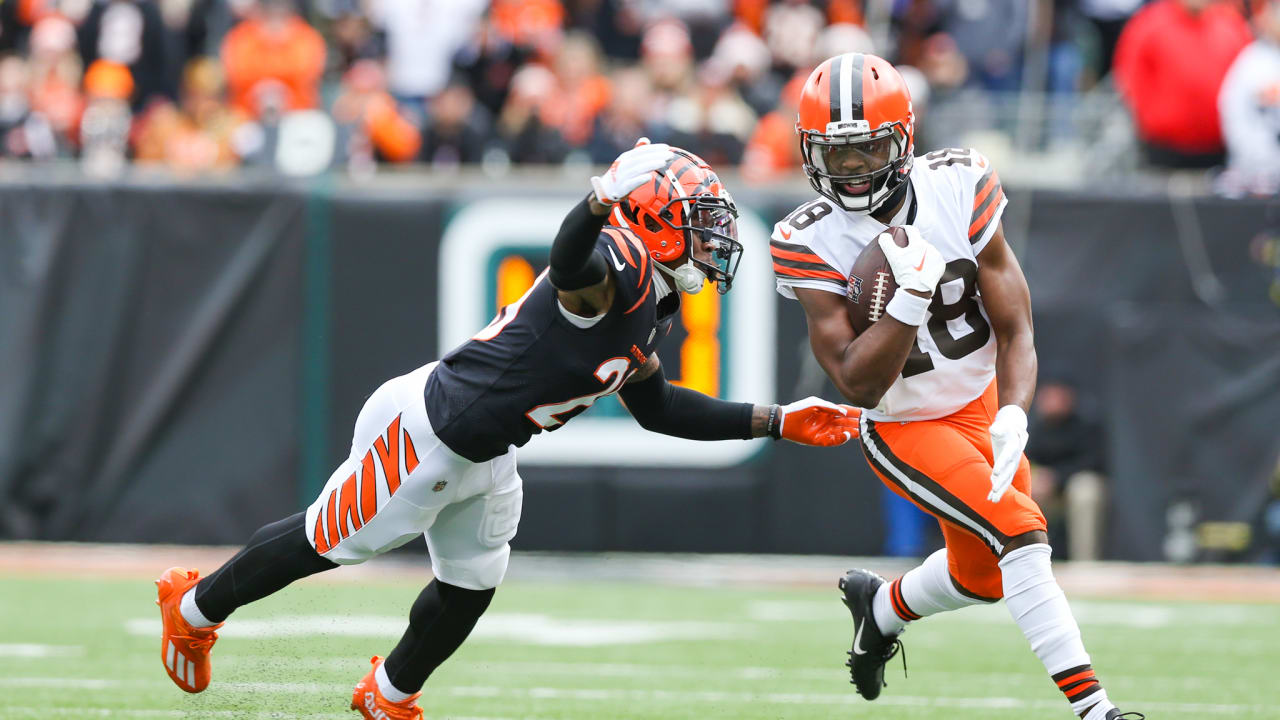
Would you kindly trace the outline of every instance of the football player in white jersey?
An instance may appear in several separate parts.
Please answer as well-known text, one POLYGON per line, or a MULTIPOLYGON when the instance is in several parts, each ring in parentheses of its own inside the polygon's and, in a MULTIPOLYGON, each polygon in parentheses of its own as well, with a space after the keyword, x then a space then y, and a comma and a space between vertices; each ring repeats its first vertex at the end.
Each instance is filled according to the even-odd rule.
POLYGON ((869 570, 852 570, 839 582, 856 627, 848 664, 858 692, 870 701, 880 695, 886 662, 901 648, 898 638, 908 624, 929 615, 1004 598, 1009 611, 1075 713, 1085 720, 1143 717, 1117 709, 1097 679, 1066 600, 1053 575, 1044 516, 1029 495, 1029 465, 1023 454, 1037 367, 1028 288, 1018 262, 1007 245, 1000 219, 1007 202, 994 168, 975 150, 949 149, 913 157, 914 118, 908 89, 894 66, 874 55, 847 53, 822 62, 808 77, 799 106, 797 125, 805 171, 820 197, 803 205, 775 226, 771 246, 778 291, 804 306, 813 354, 842 394, 863 409, 861 441, 866 458, 884 484, 940 520, 946 546, 891 584, 869 570), (850 276, 856 258, 870 242, 879 242, 899 286, 880 319, 859 336, 849 321, 847 297, 861 291, 862 279, 850 276), (900 249, 886 231, 891 225, 905 228, 909 243, 900 249))

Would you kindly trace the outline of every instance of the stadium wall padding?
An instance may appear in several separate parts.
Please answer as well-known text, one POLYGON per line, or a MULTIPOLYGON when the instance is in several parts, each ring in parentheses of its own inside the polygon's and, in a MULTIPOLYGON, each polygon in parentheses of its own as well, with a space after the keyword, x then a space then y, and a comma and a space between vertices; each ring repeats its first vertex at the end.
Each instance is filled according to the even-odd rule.
MULTIPOLYGON (((548 183, 490 186, 471 181, 427 187, 347 188, 326 181, 258 186, 40 183, 0 184, 0 211, 7 220, 0 260, 0 538, 238 544, 260 525, 304 507, 348 450, 351 424, 364 399, 384 380, 436 358, 442 308, 437 291, 441 237, 458 210, 479 197, 576 198, 582 189, 557 179, 548 183)), ((1280 312, 1266 298, 1275 270, 1255 261, 1257 237, 1269 228, 1265 202, 1013 191, 1005 225, 1033 291, 1041 369, 1074 380, 1107 422, 1111 471, 1108 555, 1128 559, 1161 559, 1169 504, 1191 497, 1203 519, 1257 523, 1280 452, 1280 312)), ((855 446, 824 452, 779 442, 738 465, 716 468, 522 465, 527 504, 515 545, 520 549, 880 554, 886 541, 881 488, 855 446)), ((776 400, 787 401, 811 394, 838 397, 811 357, 800 306, 778 298, 776 304, 776 400)), ((808 198, 803 194, 743 190, 737 202, 769 225, 808 198)), ((726 342, 727 365, 753 362, 726 342)))

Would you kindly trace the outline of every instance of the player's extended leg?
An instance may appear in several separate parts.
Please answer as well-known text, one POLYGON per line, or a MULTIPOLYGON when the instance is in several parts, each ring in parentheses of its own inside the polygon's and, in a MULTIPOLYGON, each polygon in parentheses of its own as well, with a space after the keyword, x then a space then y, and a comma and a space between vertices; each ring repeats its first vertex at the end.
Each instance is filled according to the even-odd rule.
POLYGON ((352 706, 372 719, 378 709, 388 709, 388 703, 415 702, 428 676, 462 644, 488 606, 507 569, 510 552, 509 543, 518 526, 522 502, 521 481, 516 471, 514 451, 474 467, 459 480, 468 493, 477 488, 489 488, 484 494, 472 496, 441 509, 426 534, 435 580, 424 589, 411 610, 409 627, 384 662, 375 656, 372 670, 355 688, 352 706))
POLYGON ((162 655, 167 673, 180 688, 188 692, 199 692, 207 688, 211 672, 208 655, 217 637, 216 630, 234 609, 272 594, 295 580, 337 566, 333 562, 319 556, 307 541, 304 530, 304 513, 297 514, 260 528, 238 554, 208 577, 201 579, 197 571, 178 567, 168 569, 158 581, 158 603, 161 607, 163 630, 162 655))
MULTIPOLYGON (((976 400, 972 407, 940 420, 905 423, 878 423, 864 419, 862 426, 863 451, 875 472, 888 487, 939 519, 946 531, 948 524, 963 524, 969 531, 983 535, 988 543, 1005 537, 1003 531, 968 509, 943 483, 958 474, 990 475, 990 464, 965 436, 970 420, 981 414, 981 406, 976 400)), ((933 554, 923 564, 890 584, 868 570, 853 570, 840 582, 855 622, 855 640, 849 659, 852 680, 863 698, 876 699, 883 684, 883 669, 907 623, 934 614, 990 601, 990 597, 964 592, 954 583, 950 568, 955 560, 946 549, 933 554)), ((1025 517, 1020 521, 1030 527, 1043 527, 1043 518, 1025 517)), ((1011 514, 1037 516, 1034 507, 1011 510, 1011 514)), ((1007 502, 1012 505, 1018 501, 1011 497, 1007 502)))
POLYGON ((180 688, 189 692, 202 692, 210 680, 209 655, 219 626, 235 609, 273 593, 296 580, 343 563, 359 562, 418 536, 440 507, 408 500, 424 483, 428 487, 469 464, 441 447, 430 428, 422 401, 422 387, 431 365, 383 384, 366 402, 355 423, 351 456, 336 469, 315 503, 306 511, 256 530, 246 547, 211 575, 201 580, 197 572, 172 567, 157 581, 163 626, 162 657, 167 673, 180 688))
POLYGON ((909 623, 927 616, 983 602, 961 594, 951 583, 948 572, 947 552, 945 548, 930 555, 922 564, 891 583, 872 571, 864 569, 852 569, 839 583, 846 605, 852 613, 855 624, 855 637, 847 665, 850 669, 852 682, 863 697, 869 700, 875 699, 884 685, 884 665, 898 652, 900 645, 898 638, 909 623))

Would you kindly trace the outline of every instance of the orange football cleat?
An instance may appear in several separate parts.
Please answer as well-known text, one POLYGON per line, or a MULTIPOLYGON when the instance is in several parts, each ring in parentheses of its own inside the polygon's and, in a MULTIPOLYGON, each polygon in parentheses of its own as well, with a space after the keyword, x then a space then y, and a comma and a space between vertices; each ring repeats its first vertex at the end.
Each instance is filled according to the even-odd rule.
POLYGON ((383 662, 382 657, 374 656, 371 660, 372 668, 354 688, 351 709, 358 711, 367 720, 422 720, 423 716, 422 709, 415 703, 422 693, 416 693, 402 702, 396 703, 385 698, 378 687, 375 675, 377 669, 383 662))
POLYGON ((199 581, 199 572, 176 566, 165 571, 156 582, 158 589, 157 605, 161 607, 162 625, 162 638, 161 659, 169 676, 178 687, 189 693, 199 693, 208 686, 211 676, 210 652, 218 636, 216 630, 221 624, 206 628, 193 628, 181 615, 180 607, 183 595, 199 581))

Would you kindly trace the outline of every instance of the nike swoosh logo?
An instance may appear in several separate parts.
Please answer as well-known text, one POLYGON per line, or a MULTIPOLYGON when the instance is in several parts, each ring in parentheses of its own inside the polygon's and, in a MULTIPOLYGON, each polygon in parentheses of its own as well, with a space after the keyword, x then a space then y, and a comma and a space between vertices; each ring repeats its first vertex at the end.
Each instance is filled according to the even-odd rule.
POLYGON ((869 618, 864 620, 859 625, 853 644, 853 652, 857 655, 862 655, 866 654, 866 651, 860 648, 860 644, 861 636, 866 624, 870 620, 869 618))
POLYGON ((921 271, 925 263, 925 260, 927 256, 927 253, 922 253, 921 261, 914 269, 917 271, 921 271))
POLYGON ((608 248, 611 257, 612 257, 614 266, 616 270, 620 272, 624 269, 624 265, 618 258, 611 247, 608 248))
POLYGON ((789 240, 792 233, 789 231, 784 229, 780 229, 780 233, 784 240, 789 240))

